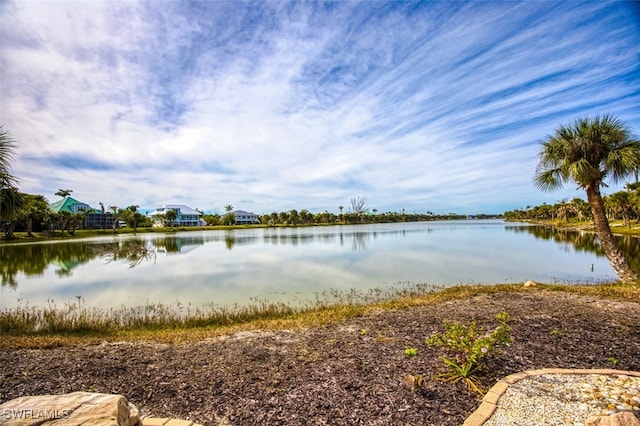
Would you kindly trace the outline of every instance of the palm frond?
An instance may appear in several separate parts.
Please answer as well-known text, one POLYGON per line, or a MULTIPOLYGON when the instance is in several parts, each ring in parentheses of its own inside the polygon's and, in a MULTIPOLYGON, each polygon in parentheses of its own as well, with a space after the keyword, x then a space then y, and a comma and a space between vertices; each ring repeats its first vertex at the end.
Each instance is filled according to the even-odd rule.
POLYGON ((17 185, 17 180, 11 173, 10 169, 15 157, 15 150, 17 146, 15 142, 5 130, 0 125, 0 187, 7 188, 12 187, 17 185))
POLYGON ((536 174, 534 178, 534 182, 537 187, 544 192, 548 192, 562 188, 565 180, 562 172, 561 168, 542 170, 536 174))
POLYGON ((545 137, 539 155, 539 162, 534 179, 536 186, 544 192, 560 188, 563 184, 573 179, 582 188, 605 185, 604 179, 608 177, 615 182, 622 180, 640 168, 640 142, 632 140, 632 132, 618 119, 610 115, 576 118, 569 126, 560 126, 553 135, 545 137))
POLYGON ((605 166, 607 170, 610 170, 610 175, 612 180, 617 183, 634 174, 634 173, 640 166, 640 141, 631 141, 626 143, 618 149, 610 151, 605 161, 605 166))

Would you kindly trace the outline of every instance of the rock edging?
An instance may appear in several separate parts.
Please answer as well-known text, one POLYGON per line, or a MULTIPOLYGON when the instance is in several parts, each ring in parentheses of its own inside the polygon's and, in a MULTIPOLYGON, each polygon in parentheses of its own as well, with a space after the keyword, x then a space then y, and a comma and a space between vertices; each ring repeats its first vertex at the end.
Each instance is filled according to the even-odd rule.
POLYGON ((149 418, 141 417, 136 406, 130 403, 123 395, 86 392, 73 392, 68 394, 56 395, 41 395, 20 397, 0 404, 0 426, 40 426, 64 424, 68 426, 90 425, 95 426, 200 426, 196 422, 167 418, 149 418))
POLYGON ((640 372, 609 369, 575 369, 543 368, 545 369, 530 370, 510 375, 497 382, 485 395, 479 408, 468 417, 463 424, 463 426, 482 426, 494 413, 498 407, 500 398, 503 396, 510 386, 527 377, 555 374, 588 375, 619 375, 640 377, 640 372))
POLYGON ((8 401, 0 405, 0 425, 7 426, 26 426, 56 424, 78 425, 89 424, 99 426, 115 425, 122 426, 139 426, 141 422, 137 407, 127 401, 125 397, 121 395, 85 392, 74 392, 68 394, 54 395, 25 396, 8 401))

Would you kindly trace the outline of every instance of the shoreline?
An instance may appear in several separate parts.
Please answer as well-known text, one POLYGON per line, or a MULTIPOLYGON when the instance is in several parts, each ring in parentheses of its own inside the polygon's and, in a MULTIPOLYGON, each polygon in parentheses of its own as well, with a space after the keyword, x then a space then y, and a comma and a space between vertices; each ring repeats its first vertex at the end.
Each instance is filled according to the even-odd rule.
POLYGON ((321 305, 295 311, 282 306, 278 309, 268 306, 261 311, 255 307, 248 307, 247 312, 241 311, 235 316, 230 312, 223 312, 220 317, 178 320, 170 318, 162 322, 137 323, 132 326, 115 327, 110 321, 105 324, 97 322, 91 324, 91 317, 84 318, 74 310, 68 320, 64 319, 65 312, 47 312, 42 315, 55 319, 56 328, 43 331, 42 327, 18 329, 28 312, 17 311, 0 311, 0 348, 48 348, 100 342, 128 341, 132 342, 153 341, 166 343, 191 342, 248 331, 264 330, 268 331, 326 326, 374 312, 381 312, 425 307, 470 298, 512 293, 517 294, 523 291, 541 291, 566 295, 576 295, 602 298, 614 302, 628 301, 640 304, 640 285, 622 284, 618 282, 586 285, 582 284, 542 284, 529 282, 524 284, 463 285, 425 289, 423 293, 392 297, 369 303, 337 303, 333 305, 321 305))
POLYGON ((284 321, 278 322, 279 328, 268 328, 259 323, 251 330, 236 329, 230 334, 201 334, 192 339, 161 341, 148 336, 148 340, 77 341, 75 345, 43 348, 0 348, 0 361, 4 367, 0 384, 0 402, 26 395, 57 394, 80 391, 122 394, 139 409, 142 416, 182 418, 205 425, 242 424, 318 425, 389 424, 461 425, 481 403, 477 395, 469 393, 462 382, 450 383, 434 379, 444 367, 438 349, 426 344, 425 339, 442 330, 444 320, 466 324, 475 320, 484 330, 496 327, 495 312, 507 311, 511 316, 513 342, 490 358, 481 380, 489 386, 514 373, 547 368, 640 370, 640 287, 634 285, 625 293, 617 286, 595 288, 581 287, 568 292, 554 286, 519 287, 494 286, 463 293, 445 295, 421 302, 409 299, 385 308, 373 308, 351 317, 309 325, 284 321), (424 376, 424 386, 415 390, 402 381, 407 374, 424 376), (406 348, 417 348, 416 356, 405 355, 406 348))

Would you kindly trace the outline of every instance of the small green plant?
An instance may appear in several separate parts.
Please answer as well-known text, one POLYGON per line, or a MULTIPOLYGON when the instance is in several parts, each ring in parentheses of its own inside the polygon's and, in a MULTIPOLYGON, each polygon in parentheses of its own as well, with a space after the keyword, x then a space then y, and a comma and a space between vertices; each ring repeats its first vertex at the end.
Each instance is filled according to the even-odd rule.
POLYGON ((416 348, 406 348, 404 351, 404 355, 407 356, 416 356, 418 353, 418 349, 416 348))
POLYGON ((367 329, 361 329, 359 332, 360 335, 363 336, 367 335, 368 332, 367 329))
POLYGON ((555 329, 551 330, 549 334, 552 336, 562 336, 563 334, 560 330, 553 328, 555 329))
POLYGON ((609 357, 608 360, 611 364, 616 365, 620 362, 619 361, 617 358, 613 357, 609 357))
POLYGON ((446 354, 440 357, 447 366, 448 371, 437 376, 438 379, 449 382, 465 381, 469 389, 480 394, 484 393, 487 389, 482 385, 480 375, 485 367, 487 357, 496 351, 496 346, 509 344, 512 340, 510 335, 511 329, 508 324, 510 318, 508 312, 501 312, 495 316, 499 323, 498 327, 491 332, 485 332, 480 329, 476 321, 471 322, 469 326, 453 322, 444 322, 444 333, 437 333, 426 340, 427 345, 442 347, 446 354))

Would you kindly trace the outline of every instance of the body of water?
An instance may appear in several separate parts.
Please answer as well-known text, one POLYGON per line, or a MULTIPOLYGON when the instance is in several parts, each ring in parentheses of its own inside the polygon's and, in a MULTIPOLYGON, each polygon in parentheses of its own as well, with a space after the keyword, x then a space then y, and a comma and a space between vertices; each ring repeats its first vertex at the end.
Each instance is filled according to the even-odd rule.
MULTIPOLYGON (((312 301, 335 292, 364 292, 420 283, 439 285, 512 283, 533 280, 541 282, 594 282, 617 279, 593 234, 561 231, 524 224, 516 224, 495 220, 454 221, 287 228, 243 229, 228 231, 205 231, 159 234, 125 235, 67 242, 43 243, 0 246, 2 282, 0 293, 0 307, 62 305, 82 300, 86 305, 104 308, 141 305, 156 303, 200 306, 206 304, 227 305, 251 303, 256 300, 312 301)), ((638 238, 626 238, 626 252, 638 253, 638 238)))

